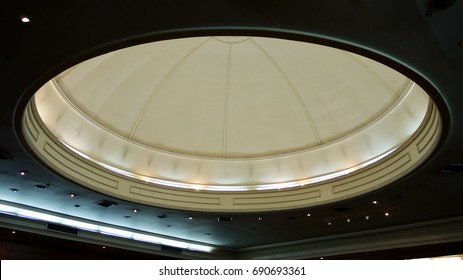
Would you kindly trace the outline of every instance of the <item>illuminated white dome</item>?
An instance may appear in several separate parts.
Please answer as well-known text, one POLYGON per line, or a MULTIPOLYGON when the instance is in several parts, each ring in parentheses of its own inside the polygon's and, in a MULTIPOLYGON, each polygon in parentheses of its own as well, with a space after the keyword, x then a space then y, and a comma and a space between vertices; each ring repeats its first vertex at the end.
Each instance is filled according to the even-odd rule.
POLYGON ((153 187, 200 190, 208 192, 250 192, 296 188, 340 178, 377 162, 404 146, 427 120, 433 103, 424 91, 407 77, 384 65, 364 57, 338 49, 302 42, 260 37, 197 37, 162 41, 135 46, 109 53, 81 63, 60 74, 44 86, 34 98, 37 111, 47 130, 64 146, 90 163, 109 172, 152 184, 153 187))

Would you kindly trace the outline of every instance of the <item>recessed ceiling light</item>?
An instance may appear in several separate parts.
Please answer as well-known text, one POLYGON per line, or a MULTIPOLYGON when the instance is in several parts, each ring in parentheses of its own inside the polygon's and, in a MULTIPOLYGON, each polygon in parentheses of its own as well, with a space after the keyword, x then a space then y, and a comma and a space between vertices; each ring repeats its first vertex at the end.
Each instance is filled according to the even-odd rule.
POLYGON ((22 15, 23 16, 20 16, 21 21, 24 23, 29 23, 30 22, 30 18, 26 16, 22 15))
POLYGON ((20 177, 21 176, 24 176, 28 174, 29 173, 25 170, 23 170, 19 172, 20 177))
POLYGON ((82 206, 78 204, 76 204, 75 203, 74 207, 78 208, 82 206))
POLYGON ((130 219, 132 217, 130 216, 124 216, 125 219, 130 219))
POLYGON ((389 212, 385 212, 384 216, 385 214, 385 216, 389 216, 389 212))
POLYGON ((370 218, 367 214, 365 217, 366 220, 369 220, 370 218))
POLYGON ((158 215, 157 218, 162 219, 166 219, 166 215, 164 214, 160 215, 158 215))
POLYGON ((310 217, 312 215, 309 213, 305 216, 310 217))
POLYGON ((351 221, 351 219, 347 218, 346 220, 349 224, 351 221))
POLYGON ((376 205, 377 203, 378 205, 378 201, 375 200, 371 202, 376 205))
POLYGON ((102 246, 102 249, 106 249, 106 247, 104 246, 102 246))
POLYGON ((14 188, 11 188, 10 191, 14 193, 18 192, 18 189, 14 188))
POLYGON ((190 217, 187 219, 192 220, 195 218, 193 216, 188 216, 190 217))
POLYGON ((74 193, 70 193, 69 196, 71 197, 75 197, 77 195, 74 193))
POLYGON ((212 234, 210 233, 205 233, 205 235, 210 236, 212 234))
POLYGON ((134 214, 135 213, 138 213, 140 211, 137 209, 133 209, 134 214))
POLYGON ((329 227, 330 226, 333 224, 330 222, 327 223, 329 227))
POLYGON ((264 219, 261 217, 259 217, 258 220, 261 221, 264 219))
POLYGON ((15 234, 16 232, 17 231, 12 231, 12 234, 15 234))

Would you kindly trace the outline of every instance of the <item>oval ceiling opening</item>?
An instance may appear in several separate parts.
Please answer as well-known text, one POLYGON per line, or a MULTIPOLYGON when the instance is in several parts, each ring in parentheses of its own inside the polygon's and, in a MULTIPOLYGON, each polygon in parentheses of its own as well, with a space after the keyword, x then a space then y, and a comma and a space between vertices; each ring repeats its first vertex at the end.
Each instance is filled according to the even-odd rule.
POLYGON ((376 61, 347 51, 311 43, 264 37, 195 37, 161 41, 134 46, 108 53, 83 62, 59 74, 43 86, 31 100, 24 116, 23 130, 29 145, 41 159, 64 176, 87 187, 128 200, 164 207, 205 211, 269 211, 304 207, 337 201, 375 190, 409 173, 428 157, 440 139, 441 121, 436 105, 420 86, 397 71, 376 61))

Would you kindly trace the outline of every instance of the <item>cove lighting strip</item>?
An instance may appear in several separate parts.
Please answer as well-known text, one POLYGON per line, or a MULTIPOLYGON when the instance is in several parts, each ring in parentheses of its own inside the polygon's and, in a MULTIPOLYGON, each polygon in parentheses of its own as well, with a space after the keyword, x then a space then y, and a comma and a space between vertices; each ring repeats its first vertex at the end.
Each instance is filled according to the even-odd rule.
POLYGON ((84 222, 73 219, 60 217, 55 215, 45 213, 2 204, 0 204, 0 213, 2 213, 14 216, 58 224, 72 227, 77 229, 94 232, 106 235, 154 244, 163 245, 184 249, 210 253, 215 249, 213 247, 204 245, 197 244, 171 239, 161 237, 149 234, 135 232, 108 226, 104 226, 93 223, 84 222))
POLYGON ((298 181, 248 186, 229 186, 223 185, 219 186, 209 185, 202 185, 190 183, 177 182, 159 179, 133 173, 110 165, 99 161, 91 157, 68 144, 62 139, 58 139, 59 142, 65 146, 65 147, 79 156, 106 169, 115 173, 129 178, 141 180, 145 182, 165 186, 183 189, 189 189, 222 192, 238 192, 254 190, 260 191, 263 190, 278 190, 292 188, 299 186, 304 186, 338 178, 338 177, 345 176, 353 172, 373 164, 385 158, 398 149, 398 146, 397 146, 374 158, 355 166, 343 170, 298 181))

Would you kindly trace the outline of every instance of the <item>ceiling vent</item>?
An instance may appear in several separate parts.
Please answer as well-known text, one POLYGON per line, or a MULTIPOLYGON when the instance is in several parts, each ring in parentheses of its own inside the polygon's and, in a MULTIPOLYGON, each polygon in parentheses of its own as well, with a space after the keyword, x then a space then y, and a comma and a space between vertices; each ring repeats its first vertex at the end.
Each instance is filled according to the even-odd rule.
POLYGON ((161 245, 161 251, 166 253, 177 254, 182 254, 182 249, 180 248, 178 248, 170 246, 165 245, 161 245))
POLYGON ((35 189, 40 190, 47 190, 48 188, 48 186, 46 185, 40 184, 38 184, 34 186, 35 189))
POLYGON ((456 0, 432 0, 431 3, 431 5, 434 9, 439 10, 448 8, 455 4, 456 0))
POLYGON ((434 11, 443 10, 448 8, 454 5, 456 1, 457 0, 430 0, 428 4, 428 9, 425 13, 425 15, 430 16, 432 16, 434 11))
POLYGON ((117 205, 117 203, 107 200, 102 200, 95 203, 97 204, 97 205, 108 208, 109 207, 115 205, 117 205))
POLYGON ((343 206, 344 207, 338 207, 334 209, 336 212, 345 212, 351 210, 347 207, 343 206))
POLYGON ((440 171, 443 173, 457 173, 463 170, 463 164, 449 164, 440 171))
POLYGON ((77 235, 78 235, 79 231, 78 229, 72 227, 56 224, 49 223, 46 228, 49 230, 55 231, 68 234, 77 235))

